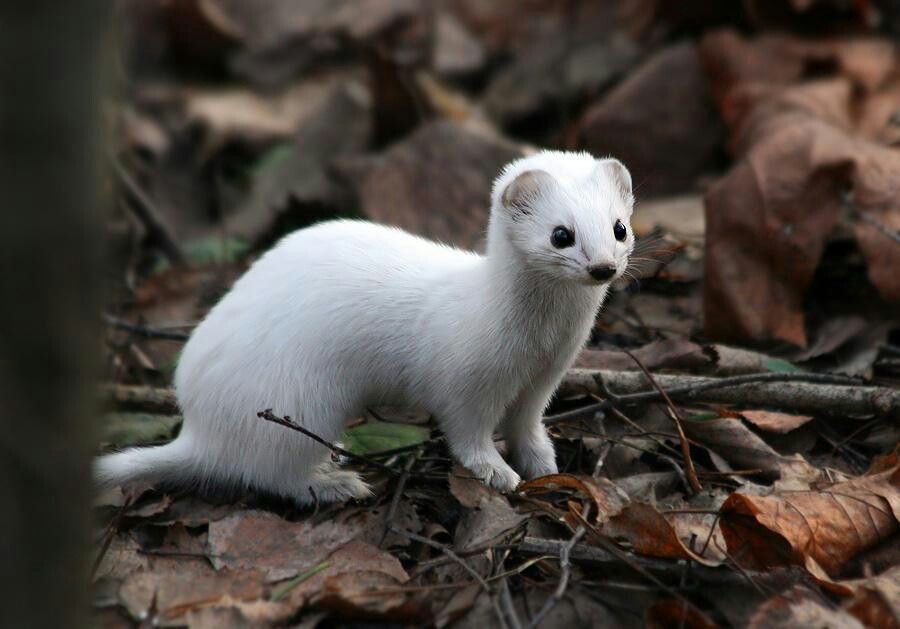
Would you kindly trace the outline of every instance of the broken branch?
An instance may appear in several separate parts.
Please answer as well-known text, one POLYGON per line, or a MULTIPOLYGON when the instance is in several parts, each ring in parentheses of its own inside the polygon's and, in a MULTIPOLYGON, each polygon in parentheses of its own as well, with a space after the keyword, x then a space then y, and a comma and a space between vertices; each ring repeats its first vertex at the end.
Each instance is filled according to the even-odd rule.
MULTIPOLYGON (((835 415, 900 417, 900 391, 884 387, 866 385, 857 379, 829 374, 786 372, 776 372, 722 378, 682 375, 659 374, 655 377, 660 386, 664 387, 671 398, 686 401, 776 408, 799 412, 826 413, 835 415)), ((585 417, 613 406, 656 401, 662 399, 660 393, 647 384, 645 377, 639 372, 573 369, 567 373, 560 387, 560 394, 611 393, 606 401, 544 418, 546 423, 585 417)))

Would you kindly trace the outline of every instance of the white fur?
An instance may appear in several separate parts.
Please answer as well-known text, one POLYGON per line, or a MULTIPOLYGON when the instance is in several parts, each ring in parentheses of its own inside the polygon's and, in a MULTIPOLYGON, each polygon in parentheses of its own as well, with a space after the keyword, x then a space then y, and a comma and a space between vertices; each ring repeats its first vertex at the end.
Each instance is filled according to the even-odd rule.
POLYGON ((445 434, 454 457, 483 481, 500 490, 512 490, 521 479, 556 472, 554 449, 540 421, 548 400, 588 336, 609 284, 591 280, 586 267, 611 262, 621 275, 632 247, 630 177, 616 160, 596 160, 588 154, 545 151, 511 163, 495 181, 486 256, 430 242, 397 229, 359 221, 330 221, 291 233, 255 263, 199 325, 184 348, 174 379, 184 418, 182 432, 172 443, 159 447, 131 449, 99 458, 95 469, 99 482, 108 485, 142 481, 259 489, 304 503, 365 497, 370 490, 355 472, 338 469, 327 449, 303 435, 257 418, 257 412, 270 407, 278 415, 287 415, 327 441, 338 441, 348 420, 374 405, 417 405, 433 413, 445 434), (551 175, 531 197, 526 213, 503 205, 503 192, 520 174, 539 169, 551 175), (562 225, 575 230, 575 246, 556 250, 549 240, 554 227, 562 225), (498 425, 507 439, 512 467, 499 454, 491 437, 498 425), (628 238, 620 244, 612 234, 616 218, 628 225, 628 238), (624 174, 628 190, 619 189, 624 174))

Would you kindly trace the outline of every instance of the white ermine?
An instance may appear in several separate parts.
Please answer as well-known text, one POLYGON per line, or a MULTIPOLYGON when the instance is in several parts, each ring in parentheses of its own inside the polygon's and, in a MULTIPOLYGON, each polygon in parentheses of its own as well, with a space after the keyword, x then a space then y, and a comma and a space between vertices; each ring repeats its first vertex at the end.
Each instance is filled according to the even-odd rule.
POLYGON ((102 485, 157 482, 196 487, 253 488, 302 503, 338 501, 368 496, 371 491, 356 472, 337 468, 327 449, 306 436, 256 417, 264 408, 291 418, 330 443, 339 440, 347 421, 375 405, 418 406, 430 412, 443 430, 453 456, 485 483, 501 491, 513 490, 521 480, 557 472, 553 445, 540 421, 550 397, 587 338, 610 282, 623 273, 634 241, 629 224, 633 201, 629 171, 616 159, 596 159, 585 153, 546 151, 509 163, 494 183, 485 255, 437 244, 395 228, 348 220, 325 222, 288 235, 251 266, 194 331, 183 350, 174 379, 184 421, 179 437, 165 446, 130 449, 99 458, 95 475, 102 485), (506 441, 510 464, 499 454, 492 437, 499 426, 506 441))

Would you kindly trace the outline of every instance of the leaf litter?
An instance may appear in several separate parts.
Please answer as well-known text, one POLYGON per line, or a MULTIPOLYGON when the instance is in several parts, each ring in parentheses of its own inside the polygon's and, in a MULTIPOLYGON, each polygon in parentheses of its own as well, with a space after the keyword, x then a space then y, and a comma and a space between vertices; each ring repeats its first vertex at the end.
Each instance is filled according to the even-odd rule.
POLYGON ((899 65, 888 14, 877 28, 857 13, 877 3, 859 2, 836 22, 823 25, 838 3, 782 1, 782 12, 759 11, 760 1, 675 14, 662 3, 636 2, 620 23, 616 3, 533 3, 517 8, 460 0, 438 4, 436 18, 419 2, 294 2, 123 2, 124 20, 146 20, 123 45, 129 84, 117 121, 116 157, 144 194, 157 223, 144 222, 123 203, 110 223, 112 285, 108 301, 102 448, 170 439, 180 429, 170 382, 183 338, 253 259, 285 233, 324 218, 354 216, 387 222, 444 242, 482 248, 489 184, 501 165, 542 145, 629 156, 639 177, 633 228, 639 240, 630 280, 615 287, 576 366, 624 376, 606 381, 591 370, 567 379, 547 414, 569 416, 549 424, 561 473, 528 481, 507 496, 482 485, 452 460, 432 418, 411 409, 375 410, 353 421, 341 441, 376 492, 367 502, 301 508, 256 494, 217 496, 146 488, 98 497, 94 579, 95 618, 107 626, 399 626, 686 626, 898 626, 900 495, 896 406, 876 402, 900 385, 900 248, 899 65), (672 395, 687 449, 659 398, 630 402, 609 383, 636 377, 643 395, 653 395, 640 366, 677 391, 681 377, 729 378, 749 374, 846 373, 876 399, 859 413, 836 412, 826 382, 805 390, 802 407, 792 390, 774 397, 741 383, 727 395, 672 395), (688 481, 686 455, 696 468, 699 490, 688 481), (168 238, 185 260, 173 261, 168 238))

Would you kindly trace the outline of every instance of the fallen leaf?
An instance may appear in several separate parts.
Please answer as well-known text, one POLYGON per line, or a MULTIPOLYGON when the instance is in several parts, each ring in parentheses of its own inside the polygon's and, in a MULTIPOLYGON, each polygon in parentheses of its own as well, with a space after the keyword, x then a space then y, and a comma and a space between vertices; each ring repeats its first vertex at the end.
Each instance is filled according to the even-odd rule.
POLYGON ((363 572, 370 574, 381 574, 390 579, 395 586, 406 582, 410 578, 396 557, 370 544, 357 540, 353 540, 337 549, 322 562, 290 581, 275 587, 270 600, 288 600, 295 609, 303 606, 309 599, 329 594, 328 585, 329 581, 342 575, 363 572))
POLYGON ((345 616, 361 618, 368 620, 379 618, 410 622, 415 621, 421 623, 430 615, 421 603, 410 600, 407 595, 400 591, 403 581, 398 580, 383 572, 367 571, 363 569, 344 573, 330 577, 326 580, 320 593, 313 602, 316 606, 336 611, 345 616))
POLYGON ((803 347, 807 342, 804 317, 804 297, 824 253, 826 241, 841 220, 852 220, 853 234, 866 262, 868 279, 885 301, 900 302, 900 247, 871 223, 874 219, 887 231, 900 229, 900 211, 894 202, 900 183, 900 151, 872 142, 860 133, 856 114, 894 66, 892 46, 871 48, 846 42, 813 42, 781 37, 747 41, 730 32, 706 37, 701 48, 721 112, 732 131, 732 145, 739 160, 729 173, 710 189, 706 198, 707 242, 704 305, 706 333, 713 338, 740 341, 782 340, 803 347), (800 82, 810 63, 834 63, 835 70, 829 78, 800 82), (788 53, 777 59, 774 52, 788 53))
MULTIPOLYGON (((674 338, 655 341, 632 351, 635 356, 648 370, 671 369, 689 371, 701 371, 714 365, 714 356, 707 352, 704 347, 685 338, 674 338)), ((634 359, 623 352, 585 348, 575 362, 574 367, 603 369, 636 371, 640 369, 634 359)))
POLYGON ((227 594, 213 604, 193 607, 186 612, 184 619, 189 629, 245 629, 249 627, 280 626, 286 623, 297 611, 289 606, 264 600, 245 601, 232 599, 227 594))
POLYGON ((823 629, 862 629, 863 625, 855 618, 845 611, 830 604, 828 600, 804 586, 796 586, 784 593, 774 596, 757 608, 749 620, 747 625, 749 629, 793 629, 799 627, 815 627, 823 629))
POLYGON ((457 525, 454 535, 454 549, 459 552, 463 552, 483 547, 488 544, 496 543, 510 532, 518 528, 523 522, 527 520, 527 516, 516 512, 505 496, 495 492, 482 499, 475 508, 466 511, 457 525))
POLYGON ((886 629, 900 629, 900 567, 894 566, 880 575, 851 581, 842 581, 841 584, 853 590, 853 597, 844 604, 844 608, 867 627, 876 627, 886 629))
MULTIPOLYGON (((629 501, 627 495, 623 492, 609 479, 567 474, 552 474, 525 482, 519 488, 520 492, 535 495, 567 489, 574 491, 588 499, 590 507, 587 518, 593 525, 602 524, 621 511, 629 501)), ((583 508, 571 499, 568 508, 575 519, 570 521, 570 525, 577 527, 583 508)))
POLYGON ((449 486, 450 492, 462 506, 470 509, 479 507, 482 502, 496 496, 502 497, 502 495, 473 476, 468 470, 457 463, 454 463, 449 478, 449 486))
POLYGON ((817 578, 827 580, 836 575, 844 563, 858 553, 889 537, 900 528, 900 467, 889 471, 861 477, 817 491, 785 491, 766 496, 753 496, 735 493, 728 497, 720 509, 722 530, 731 556, 747 567, 763 569, 774 566, 793 564, 804 566, 817 578))
POLYGON ((810 421, 813 416, 803 415, 797 415, 770 411, 756 410, 745 410, 740 412, 741 417, 763 430, 780 434, 784 434, 796 429, 810 421))
POLYGON ((671 559, 691 559, 707 566, 719 565, 717 561, 704 557, 689 549, 681 539, 672 524, 652 505, 640 503, 630 503, 619 514, 612 517, 600 529, 603 534, 614 539, 623 539, 637 552, 647 556, 671 559))
POLYGON ((328 173, 332 162, 340 156, 362 152, 369 141, 370 131, 369 117, 370 109, 369 97, 364 87, 355 81, 332 87, 302 121, 290 141, 270 149, 256 165, 250 191, 226 219, 228 233, 248 240, 256 247, 263 248, 273 243, 286 232, 324 218, 331 218, 343 211, 349 191, 328 173))
POLYGON ((263 582, 259 573, 252 570, 230 571, 216 571, 204 561, 181 561, 174 570, 171 566, 161 569, 151 569, 134 572, 125 578, 119 590, 119 598, 134 619, 146 618, 149 610, 154 604, 162 620, 170 622, 181 617, 193 608, 208 605, 227 595, 234 599, 253 600, 259 599, 263 592, 263 582))
POLYGON ((342 442, 348 451, 361 455, 415 445, 425 442, 430 436, 430 431, 426 428, 414 425, 375 421, 371 421, 348 429, 342 436, 342 442))
POLYGON ((684 433, 691 439, 699 442, 737 468, 743 470, 758 470, 761 475, 776 479, 799 482, 805 487, 820 476, 820 472, 809 464, 798 455, 791 457, 779 454, 740 420, 732 417, 719 417, 702 420, 687 420, 683 422, 684 433))
POLYGON ((471 248, 481 243, 489 211, 492 181, 507 163, 525 154, 523 148, 509 141, 465 125, 445 120, 426 122, 408 137, 396 143, 376 157, 339 161, 336 165, 354 187, 360 199, 362 214, 375 221, 396 225, 421 236, 471 248))
POLYGON ((576 145, 598 155, 613 154, 627 164, 634 180, 641 182, 641 193, 648 196, 689 191, 695 184, 698 177, 709 165, 723 134, 722 125, 715 115, 714 106, 709 94, 697 49, 691 42, 681 42, 657 52, 599 100, 587 108, 573 131, 576 145))
POLYGON ((435 626, 439 628, 446 626, 463 617, 474 605, 479 596, 485 592, 479 583, 474 583, 456 591, 447 603, 438 613, 435 618, 435 626))
POLYGON ((372 539, 384 529, 380 518, 367 511, 343 511, 330 520, 316 524, 309 520, 290 522, 270 513, 261 511, 241 511, 209 524, 209 558, 216 569, 255 569, 261 572, 267 581, 275 581, 293 577, 316 566, 326 560, 332 552, 354 539, 372 539))

